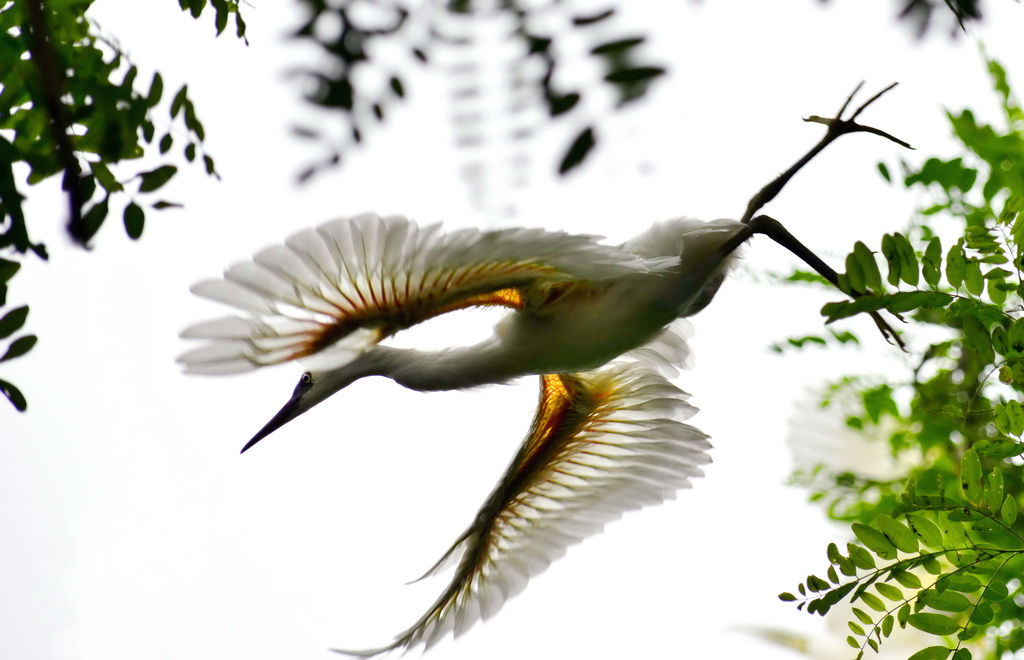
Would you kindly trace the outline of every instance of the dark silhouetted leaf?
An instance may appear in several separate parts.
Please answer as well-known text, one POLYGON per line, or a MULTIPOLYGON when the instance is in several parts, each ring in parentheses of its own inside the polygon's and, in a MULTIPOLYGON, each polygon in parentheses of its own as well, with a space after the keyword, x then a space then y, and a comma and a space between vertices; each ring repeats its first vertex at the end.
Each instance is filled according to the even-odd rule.
POLYGON ((638 67, 634 68, 614 71, 605 76, 605 80, 616 84, 627 83, 635 83, 650 80, 665 73, 665 69, 661 67, 638 67))
POLYGON ((139 192, 151 192, 160 188, 168 182, 177 172, 177 167, 172 165, 164 165, 154 170, 140 174, 141 180, 139 188, 139 192))
POLYGON ((9 400, 18 412, 24 412, 27 408, 27 402, 20 390, 11 383, 0 379, 0 390, 9 400))
POLYGON ((573 24, 577 26, 583 26, 592 25, 600 22, 612 17, 615 13, 615 9, 613 8, 588 16, 577 16, 572 19, 573 24))
POLYGON ((21 356, 30 351, 37 341, 36 335, 25 335, 13 341, 9 346, 4 355, 0 358, 0 362, 10 360, 21 356))
POLYGON ((562 176, 579 165, 584 160, 595 145, 595 136, 592 127, 588 127, 577 136, 569 148, 562 160, 559 167, 558 172, 562 176))
POLYGON ((6 313, 0 320, 0 338, 4 338, 8 337, 21 328, 26 321, 29 313, 29 306, 21 306, 6 313))
POLYGON ((142 234, 145 220, 145 213, 143 209, 135 203, 131 202, 124 208, 123 219, 124 225, 128 236, 136 241, 142 234))

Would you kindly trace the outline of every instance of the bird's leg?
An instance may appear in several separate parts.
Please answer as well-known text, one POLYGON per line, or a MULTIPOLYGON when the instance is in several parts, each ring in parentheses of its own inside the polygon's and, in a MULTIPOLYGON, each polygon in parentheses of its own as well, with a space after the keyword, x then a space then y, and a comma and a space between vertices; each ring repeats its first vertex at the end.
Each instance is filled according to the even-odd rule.
MULTIPOLYGON (((765 235, 798 257, 834 286, 841 289, 837 273, 797 239, 778 221, 766 215, 754 217, 747 225, 748 231, 741 231, 745 236, 743 240, 756 233, 765 235)), ((875 310, 869 313, 876 325, 887 340, 898 345, 904 351, 908 350, 899 336, 875 310)), ((844 290, 849 296, 858 297, 864 294, 844 290)))
POLYGON ((745 224, 750 223, 756 212, 777 196, 782 189, 797 172, 826 147, 841 136, 848 133, 865 132, 883 137, 908 149, 913 149, 909 144, 879 129, 859 124, 855 120, 868 106, 898 84, 893 83, 869 99, 854 111, 848 119, 842 119, 843 114, 864 83, 860 83, 846 100, 834 118, 823 118, 815 115, 805 118, 804 121, 824 124, 828 127, 825 136, 792 166, 764 187, 750 199, 746 210, 740 221, 745 224))

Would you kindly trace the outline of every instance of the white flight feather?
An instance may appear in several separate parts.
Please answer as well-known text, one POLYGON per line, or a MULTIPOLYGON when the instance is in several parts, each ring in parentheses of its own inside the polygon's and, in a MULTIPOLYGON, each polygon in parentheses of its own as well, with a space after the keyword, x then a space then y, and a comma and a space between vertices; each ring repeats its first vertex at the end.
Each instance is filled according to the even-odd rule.
POLYGON ((679 263, 677 258, 645 260, 619 247, 600 245, 596 236, 566 234, 538 229, 507 229, 483 232, 472 228, 443 233, 438 224, 421 227, 401 216, 383 218, 370 214, 338 220, 296 233, 282 244, 259 251, 252 260, 228 267, 222 280, 201 281, 191 289, 197 295, 220 302, 247 313, 248 317, 233 317, 232 334, 226 337, 209 321, 188 327, 181 336, 206 340, 207 345, 187 352, 179 358, 190 373, 221 373, 245 370, 240 361, 249 360, 252 368, 287 361, 317 348, 313 361, 315 368, 326 369, 341 366, 382 338, 375 331, 352 332, 327 347, 312 344, 318 333, 361 313, 397 305, 413 309, 451 303, 480 291, 546 279, 554 281, 604 280, 635 272, 651 272, 679 263), (267 344, 266 338, 289 338, 291 350, 279 343, 267 344), (227 344, 219 351, 212 348, 223 341, 227 344), (250 328, 248 337, 238 330, 250 328))
MULTIPOLYGON (((682 421, 697 412, 687 401, 688 395, 656 372, 656 365, 629 353, 599 370, 575 375, 589 391, 612 392, 607 401, 589 414, 578 433, 538 472, 544 477, 516 494, 485 522, 479 517, 502 500, 502 493, 519 467, 515 460, 473 523, 424 577, 455 565, 455 574, 443 594, 417 623, 396 637, 392 644, 376 649, 339 652, 366 657, 422 644, 427 649, 450 631, 457 636, 498 611, 504 602, 522 590, 530 578, 542 572, 570 546, 602 530, 605 524, 632 510, 674 498, 677 490, 691 486, 691 479, 702 475, 701 466, 709 462, 707 436, 682 421)), ((679 364, 670 357, 682 354, 676 341, 686 343, 673 332, 669 356, 661 356, 663 364, 679 364)))

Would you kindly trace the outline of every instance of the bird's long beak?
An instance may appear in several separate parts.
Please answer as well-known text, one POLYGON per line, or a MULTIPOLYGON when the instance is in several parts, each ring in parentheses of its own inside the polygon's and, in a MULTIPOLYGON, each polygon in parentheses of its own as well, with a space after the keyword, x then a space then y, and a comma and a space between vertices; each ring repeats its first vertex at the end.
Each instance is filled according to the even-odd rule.
POLYGON ((265 424, 261 430, 248 441, 241 451, 243 454, 261 440, 296 417, 300 414, 299 404, 300 398, 300 394, 296 393, 269 422, 265 424))

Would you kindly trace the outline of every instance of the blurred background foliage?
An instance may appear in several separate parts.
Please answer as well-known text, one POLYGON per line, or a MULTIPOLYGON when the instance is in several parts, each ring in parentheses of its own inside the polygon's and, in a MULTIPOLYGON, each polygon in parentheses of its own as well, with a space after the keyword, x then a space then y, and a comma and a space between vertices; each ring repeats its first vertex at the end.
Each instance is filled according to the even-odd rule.
MULTIPOLYGON (((509 45, 502 73, 510 98, 506 111, 515 126, 507 138, 520 145, 511 181, 522 180, 531 166, 528 142, 541 126, 568 116, 566 146, 552 170, 563 176, 584 161, 599 142, 601 110, 585 101, 605 92, 614 111, 644 97, 667 69, 644 56, 645 34, 618 25, 614 2, 601 10, 581 9, 571 0, 295 0, 306 10, 306 20, 293 32, 296 40, 314 44, 324 57, 295 73, 308 81, 306 100, 336 117, 319 126, 297 126, 294 133, 317 143, 328 155, 307 165, 299 174, 300 182, 341 163, 347 150, 359 144, 405 95, 413 67, 441 66, 451 84, 452 119, 458 146, 469 150, 484 143, 484 109, 477 101, 493 72, 480 68, 473 48, 497 32, 509 45), (596 63, 594 79, 559 82, 555 72, 581 55, 562 46, 569 34, 581 34, 589 45, 583 56, 596 63), (459 54, 439 64, 432 55, 442 45, 459 54), (388 48, 405 53, 404 61, 379 56, 388 48)), ((132 35, 109 35, 88 18, 94 0, 7 0, 0 4, 0 339, 10 338, 27 323, 28 305, 6 309, 8 286, 26 253, 46 260, 46 246, 33 240, 22 203, 29 187, 58 176, 67 199, 67 231, 73 242, 86 249, 109 217, 118 217, 132 240, 142 236, 148 212, 180 207, 181 202, 161 198, 159 192, 184 163, 200 163, 208 175, 218 177, 213 157, 202 148, 206 133, 185 82, 166 85, 155 63, 132 63, 119 44, 132 35)), ((897 10, 919 36, 940 23, 951 29, 982 16, 980 0, 899 0, 897 10)), ((243 7, 235 0, 177 0, 181 9, 197 19, 212 15, 217 36, 229 30, 246 41, 243 7)), ((463 171, 471 195, 479 203, 483 198, 483 161, 469 163, 463 171)), ((0 362, 21 356, 35 344, 35 335, 22 334, 11 340, 0 362)), ((0 390, 18 410, 26 410, 26 397, 11 383, 0 379, 0 390)))

